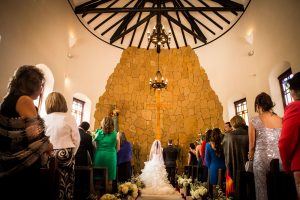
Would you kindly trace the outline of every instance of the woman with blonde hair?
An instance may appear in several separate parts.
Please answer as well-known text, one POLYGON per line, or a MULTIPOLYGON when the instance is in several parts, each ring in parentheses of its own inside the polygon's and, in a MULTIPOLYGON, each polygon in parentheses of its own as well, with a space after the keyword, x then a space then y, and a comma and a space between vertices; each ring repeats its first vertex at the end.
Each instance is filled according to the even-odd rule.
POLYGON ((58 199, 65 200, 73 199, 74 188, 75 174, 74 168, 75 164, 75 155, 79 147, 80 141, 80 137, 78 129, 75 118, 71 114, 67 113, 68 110, 66 101, 64 97, 61 93, 55 92, 51 92, 46 99, 46 113, 49 114, 45 117, 46 133, 50 138, 51 143, 53 144, 54 154, 56 158, 58 163, 59 185, 59 193, 58 199))
POLYGON ((226 196, 228 197, 233 195, 235 198, 233 199, 242 199, 240 190, 241 186, 240 182, 241 172, 245 170, 245 164, 248 159, 248 145, 249 147, 248 130, 245 121, 241 116, 237 115, 231 118, 230 122, 233 128, 231 132, 225 135, 223 141, 223 148, 225 157, 226 173, 226 196))
POLYGON ((96 132, 95 143, 96 141, 96 149, 94 161, 94 166, 99 167, 107 167, 108 171, 109 189, 107 190, 112 190, 112 181, 116 180, 117 155, 117 151, 119 151, 120 147, 120 141, 115 130, 114 129, 114 124, 113 120, 110 116, 106 116, 101 122, 101 129, 97 129, 96 132))

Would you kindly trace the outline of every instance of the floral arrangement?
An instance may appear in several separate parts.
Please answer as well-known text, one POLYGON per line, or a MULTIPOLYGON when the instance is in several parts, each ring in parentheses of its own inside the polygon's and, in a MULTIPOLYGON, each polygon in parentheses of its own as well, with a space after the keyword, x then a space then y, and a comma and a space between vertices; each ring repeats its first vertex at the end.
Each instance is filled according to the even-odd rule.
POLYGON ((192 180, 191 178, 187 178, 187 176, 183 175, 184 176, 177 175, 177 181, 178 185, 180 188, 185 187, 187 187, 191 182, 192 184, 192 180))
POLYGON ((208 192, 208 184, 205 182, 206 183, 196 182, 193 184, 191 184, 191 190, 190 192, 193 199, 200 199, 200 197, 203 197, 207 196, 208 192))
POLYGON ((135 176, 134 178, 134 175, 131 179, 131 183, 135 184, 138 188, 139 190, 144 188, 145 186, 144 182, 141 180, 139 176, 135 176))
POLYGON ((213 198, 208 198, 208 200, 230 200, 233 198, 231 197, 226 197, 225 193, 223 192, 222 188, 220 188, 217 184, 215 187, 214 185, 213 192, 213 198))
POLYGON ((100 200, 120 200, 118 197, 112 194, 107 194, 109 193, 105 194, 102 196, 101 196, 100 200))
POLYGON ((136 184, 130 182, 126 182, 124 183, 119 185, 118 188, 118 192, 117 197, 123 200, 135 200, 138 196, 138 188, 136 184))

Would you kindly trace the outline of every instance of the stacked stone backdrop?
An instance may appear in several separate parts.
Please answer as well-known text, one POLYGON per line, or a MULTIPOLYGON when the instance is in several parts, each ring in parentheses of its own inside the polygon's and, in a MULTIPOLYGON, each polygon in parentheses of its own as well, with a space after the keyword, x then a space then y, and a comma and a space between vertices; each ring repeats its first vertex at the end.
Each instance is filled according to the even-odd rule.
MULTIPOLYGON (((198 139, 198 133, 205 132, 208 128, 219 127, 223 127, 224 122, 222 116, 223 109, 218 97, 212 89, 209 82, 207 75, 204 70, 200 65, 198 58, 194 51, 189 47, 181 47, 183 48, 169 50, 165 49, 161 50, 159 57, 159 67, 162 74, 169 81, 167 89, 161 92, 161 101, 162 105, 160 118, 161 130, 161 141, 163 146, 167 146, 167 139, 173 139, 173 143, 178 146, 180 150, 179 166, 180 172, 187 163, 187 156, 189 148, 189 143, 193 142, 198 139)), ((147 159, 151 145, 155 138, 156 120, 155 91, 149 87, 149 79, 154 77, 158 68, 158 56, 155 49, 151 50, 141 49, 131 47, 123 51, 120 62, 112 73, 107 82, 106 89, 96 105, 95 118, 95 129, 100 127, 100 122, 112 109, 115 104, 120 111, 119 118, 119 131, 124 131, 128 139, 133 145, 133 161, 136 174, 144 167, 144 163, 147 159)))

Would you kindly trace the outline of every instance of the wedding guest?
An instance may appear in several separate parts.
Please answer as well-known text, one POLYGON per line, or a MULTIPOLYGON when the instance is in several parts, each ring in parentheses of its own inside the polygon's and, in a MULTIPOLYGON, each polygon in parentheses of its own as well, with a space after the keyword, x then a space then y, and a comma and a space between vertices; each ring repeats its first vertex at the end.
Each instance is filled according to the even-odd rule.
POLYGON ((52 147, 44 132, 44 122, 39 116, 33 101, 41 95, 45 79, 44 75, 41 70, 34 66, 29 65, 25 65, 18 68, 10 80, 8 87, 8 92, 3 101, 0 108, 0 186, 1 190, 0 195, 0 199, 34 199, 32 200, 42 199, 41 189, 39 180, 41 161, 50 154, 52 147))
POLYGON ((112 191, 112 182, 117 179, 116 178, 117 156, 117 151, 119 151, 120 147, 120 141, 115 130, 114 129, 114 124, 113 120, 110 116, 106 116, 101 122, 101 125, 102 129, 97 129, 96 132, 96 137, 95 139, 97 147, 96 149, 94 161, 94 166, 103 167, 107 167, 108 171, 109 188, 108 189, 109 192, 112 191))
POLYGON ((203 164, 202 160, 201 149, 203 141, 203 137, 204 137, 201 133, 199 136, 199 140, 196 142, 198 143, 196 147, 195 152, 197 160, 198 166, 202 166, 202 162, 203 164))
POLYGON ((80 143, 80 145, 76 154, 75 159, 75 165, 78 166, 90 166, 93 158, 94 158, 94 153, 95 149, 93 144, 92 141, 92 137, 88 132, 89 127, 90 129, 90 125, 88 122, 84 121, 79 125, 80 143))
POLYGON ((284 171, 293 173, 294 178, 296 186, 297 193, 298 195, 298 199, 300 199, 300 72, 294 74, 293 78, 288 81, 291 95, 295 101, 291 103, 286 107, 283 119, 282 129, 279 141, 279 149, 284 171))
POLYGON ((197 160, 195 152, 196 147, 194 143, 190 143, 189 147, 188 158, 188 165, 198 166, 197 165, 197 160))
POLYGON ((223 141, 223 147, 225 158, 226 172, 227 170, 226 177, 226 196, 228 197, 233 195, 235 199, 243 199, 240 195, 240 179, 241 171, 245 171, 245 164, 248 159, 248 145, 249 147, 248 130, 245 121, 241 116, 237 115, 230 120, 230 122, 232 125, 233 129, 229 134, 225 134, 223 141))
POLYGON ((203 134, 199 134, 199 138, 198 143, 195 150, 197 161, 198 175, 197 179, 200 181, 202 177, 203 173, 203 165, 202 158, 201 149, 203 140, 205 136, 203 134))
POLYGON ((65 200, 73 199, 74 191, 75 171, 74 173, 75 159, 75 155, 79 147, 80 141, 80 137, 79 133, 75 119, 71 114, 67 113, 68 110, 66 101, 64 97, 61 93, 55 92, 51 92, 48 96, 45 103, 47 116, 44 117, 46 131, 46 135, 50 137, 50 140, 53 145, 54 151, 54 155, 57 161, 57 167, 59 184, 58 188, 59 192, 58 195, 58 199, 65 200))
POLYGON ((226 133, 230 133, 232 130, 232 126, 230 122, 226 122, 224 125, 224 131, 225 135, 226 133))
POLYGON ((266 174, 270 167, 270 161, 273 159, 280 158, 279 153, 278 142, 281 130, 282 124, 282 120, 277 114, 273 112, 274 103, 273 103, 271 98, 267 93, 262 92, 256 97, 255 102, 255 111, 258 112, 258 116, 251 118, 249 125, 249 146, 248 159, 253 161, 253 170, 255 182, 256 200, 268 200, 267 189, 266 174))
POLYGON ((210 141, 211 133, 212 135, 212 130, 210 129, 208 129, 205 134, 205 140, 203 140, 201 147, 201 151, 203 167, 203 174, 201 180, 201 182, 207 182, 208 174, 208 168, 205 162, 205 155, 206 149, 210 141))
POLYGON ((178 149, 173 146, 173 140, 169 139, 168 142, 168 147, 164 148, 163 151, 163 155, 164 163, 166 167, 166 170, 168 174, 168 179, 172 186, 175 187, 175 183, 176 169, 176 161, 178 157, 178 149))
MULTIPOLYGON (((221 143, 222 139, 221 134, 222 134, 219 128, 213 128, 209 144, 207 146, 205 154, 205 162, 209 170, 209 175, 210 195, 212 192, 212 185, 217 185, 218 183, 218 175, 219 169, 222 169, 223 178, 224 177, 225 171, 225 161, 223 149, 221 143)), ((219 181, 223 182, 223 179, 219 181)))
POLYGON ((117 157, 118 177, 118 181, 121 182, 125 182, 130 180, 132 172, 131 171, 132 150, 132 146, 130 142, 128 142, 126 136, 124 132, 118 132, 118 134, 120 141, 120 149, 117 153, 117 157))

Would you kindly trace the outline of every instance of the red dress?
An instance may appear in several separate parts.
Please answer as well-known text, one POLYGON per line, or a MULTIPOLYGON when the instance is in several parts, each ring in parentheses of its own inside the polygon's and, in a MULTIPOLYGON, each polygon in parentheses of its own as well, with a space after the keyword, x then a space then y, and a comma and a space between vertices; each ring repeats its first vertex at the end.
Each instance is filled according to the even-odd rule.
POLYGON ((300 169, 300 100, 298 100, 292 103, 291 103, 286 107, 283 120, 282 131, 279 140, 279 147, 280 155, 282 160, 283 168, 286 171, 299 171, 300 169))
POLYGON ((205 153, 206 141, 207 140, 203 140, 201 146, 201 151, 200 149, 201 153, 201 157, 203 165, 205 165, 206 166, 204 162, 205 153))

